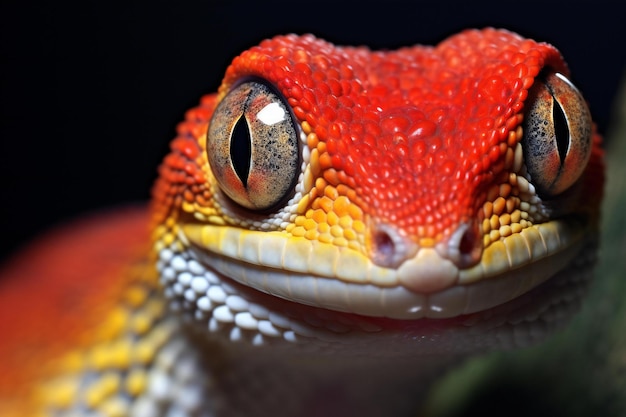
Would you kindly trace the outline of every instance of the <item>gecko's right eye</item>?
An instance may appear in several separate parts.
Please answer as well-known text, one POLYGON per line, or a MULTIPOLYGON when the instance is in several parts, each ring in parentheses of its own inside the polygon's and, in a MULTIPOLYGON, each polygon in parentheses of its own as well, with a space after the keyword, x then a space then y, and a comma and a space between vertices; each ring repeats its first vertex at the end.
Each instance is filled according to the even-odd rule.
POLYGON ((250 80, 237 85, 225 96, 216 109, 210 123, 207 139, 207 151, 210 167, 222 191, 235 202, 246 208, 257 211, 269 211, 290 195, 298 175, 300 166, 299 131, 287 104, 280 94, 266 83, 259 80, 250 80))
POLYGON ((564 191, 574 184, 583 173, 591 154, 592 121, 589 110, 583 97, 572 83, 560 73, 548 71, 541 73, 529 91, 524 122, 524 135, 522 141, 526 165, 531 176, 532 182, 540 192, 547 196, 556 195, 564 191))

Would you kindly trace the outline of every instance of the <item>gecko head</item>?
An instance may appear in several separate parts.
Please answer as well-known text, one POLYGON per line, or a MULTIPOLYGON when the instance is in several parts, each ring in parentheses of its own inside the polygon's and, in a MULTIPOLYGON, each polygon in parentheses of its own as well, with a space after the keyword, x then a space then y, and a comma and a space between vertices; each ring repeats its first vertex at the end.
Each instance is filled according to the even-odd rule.
POLYGON ((154 189, 157 251, 176 249, 212 275, 193 291, 190 276, 180 278, 161 264, 165 283, 174 282, 178 296, 208 300, 205 290, 222 277, 249 297, 368 317, 402 320, 464 316, 502 305, 522 295, 559 272, 578 255, 597 215, 602 166, 599 144, 585 100, 567 78, 567 70, 558 52, 549 45, 526 40, 508 32, 490 29, 465 32, 434 47, 416 47, 388 52, 373 52, 363 48, 338 47, 310 36, 279 36, 241 54, 228 68, 218 94, 205 97, 200 107, 188 112, 154 189))

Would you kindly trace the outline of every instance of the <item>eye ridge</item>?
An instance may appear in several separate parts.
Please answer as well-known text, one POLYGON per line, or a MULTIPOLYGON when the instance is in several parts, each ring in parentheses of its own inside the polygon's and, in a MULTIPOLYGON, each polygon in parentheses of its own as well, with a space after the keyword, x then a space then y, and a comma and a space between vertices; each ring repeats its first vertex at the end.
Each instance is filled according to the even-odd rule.
POLYGON ((246 118, 242 115, 236 123, 231 135, 230 146, 230 154, 231 162, 236 173, 245 188, 247 188, 247 183, 250 172, 252 153, 252 141, 250 129, 246 118))

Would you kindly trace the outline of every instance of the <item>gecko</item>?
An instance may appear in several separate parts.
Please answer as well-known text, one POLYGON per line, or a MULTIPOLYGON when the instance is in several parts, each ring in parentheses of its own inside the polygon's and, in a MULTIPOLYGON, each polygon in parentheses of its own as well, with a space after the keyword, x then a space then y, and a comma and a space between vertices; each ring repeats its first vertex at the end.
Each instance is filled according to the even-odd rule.
POLYGON ((405 415, 416 412, 433 379, 465 355, 532 345, 564 326, 581 301, 594 264, 604 167, 601 141, 584 98, 569 79, 569 71, 557 48, 504 30, 488 29, 463 31, 432 47, 419 45, 388 51, 334 45, 311 35, 277 36, 247 50, 232 61, 217 92, 203 97, 197 107, 188 111, 160 167, 150 206, 102 213, 46 235, 0 271, 0 414, 4 416, 264 416, 405 415))

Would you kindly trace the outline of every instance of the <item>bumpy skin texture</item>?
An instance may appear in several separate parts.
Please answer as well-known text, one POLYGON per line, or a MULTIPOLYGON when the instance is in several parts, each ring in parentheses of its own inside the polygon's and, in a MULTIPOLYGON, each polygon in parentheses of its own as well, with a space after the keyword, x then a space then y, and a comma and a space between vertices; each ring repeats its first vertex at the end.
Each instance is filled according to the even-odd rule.
MULTIPOLYGON (((104 269, 88 278, 101 289, 106 311, 80 306, 85 320, 77 320, 80 337, 66 353, 62 347, 36 353, 44 365, 41 369, 4 367, 21 382, 17 387, 0 381, 0 415, 62 415, 96 410, 105 415, 212 415, 201 391, 212 385, 213 372, 223 372, 230 349, 221 350, 224 342, 246 347, 291 345, 324 352, 372 354, 370 346, 378 346, 377 355, 398 351, 397 345, 406 344, 405 352, 466 351, 506 345, 497 337, 485 340, 482 333, 454 336, 479 323, 496 330, 521 321, 519 309, 528 309, 532 297, 544 301, 535 318, 557 303, 532 288, 556 274, 579 254, 594 246, 584 239, 594 231, 601 192, 602 162, 599 139, 586 115, 578 116, 588 126, 582 144, 568 147, 588 149, 578 160, 584 168, 554 194, 536 192, 532 177, 545 175, 539 168, 529 173, 526 167, 524 111, 528 97, 553 97, 555 88, 547 71, 569 74, 557 49, 502 30, 466 31, 433 47, 418 46, 387 52, 372 52, 365 48, 340 48, 310 36, 285 36, 268 40, 238 56, 227 70, 219 93, 205 96, 180 125, 153 191, 151 230, 154 244, 152 257, 124 271, 104 269), (281 99, 286 112, 272 113, 270 118, 293 117, 296 151, 271 143, 260 154, 276 153, 275 165, 215 166, 234 157, 228 141, 216 145, 212 129, 231 120, 220 132, 233 132, 243 110, 217 107, 246 81, 260 81, 281 99), (459 311, 455 302, 434 302, 442 294, 464 293, 466 287, 503 278, 518 284, 510 296, 492 297, 459 311), (536 293, 512 304, 505 303, 530 290, 536 293), (547 86, 540 94, 532 90, 538 79, 547 86), (217 163, 207 152, 207 146, 219 154, 217 163), (510 322, 499 315, 519 312, 510 322), (262 208, 247 207, 248 198, 262 208), (244 196, 238 205, 231 196, 244 196), (287 290, 276 285, 288 281, 287 290)), ((134 242, 112 243, 127 258, 140 243, 143 213, 133 213, 134 242)), ((63 306, 49 305, 37 310, 19 328, 39 329, 44 318, 63 306)), ((3 344, 7 357, 15 357, 20 335, 3 344)), ((4 334, 18 334, 10 319, 0 323, 4 334)), ((239 373, 256 354, 248 352, 239 358, 239 373)), ((128 224, 112 219, 110 230, 122 233, 128 224)), ((562 143, 547 156, 566 159, 562 143)), ((257 151, 254 137, 249 145, 253 160, 257 151)), ((227 392, 213 387, 213 400, 227 392)), ((97 306, 99 297, 87 295, 90 305, 97 306)), ((62 281, 77 283, 65 272, 62 281)))
MULTIPOLYGON (((421 46, 389 52, 372 52, 363 48, 339 48, 310 36, 274 38, 240 55, 229 67, 218 95, 205 97, 200 108, 191 111, 182 125, 154 189, 156 222, 189 214, 208 224, 226 223, 240 228, 281 231, 285 238, 299 238, 351 249, 364 257, 353 254, 350 260, 371 269, 368 261, 383 268, 399 268, 398 281, 417 293, 435 293, 458 283, 474 282, 489 274, 475 271, 459 279, 459 271, 496 256, 502 238, 519 234, 522 230, 550 219, 560 208, 550 197, 537 196, 529 174, 521 160, 523 105, 538 74, 546 68, 568 75, 568 69, 555 48, 499 30, 470 31, 449 39, 434 48, 421 46), (244 211, 223 195, 207 160, 204 136, 215 106, 240 81, 258 77, 270 83, 285 97, 304 135, 303 170, 289 201, 266 212, 244 211), (452 272, 415 277, 411 263, 402 264, 424 248, 434 248, 452 272), (481 255, 492 245, 491 252, 481 255)), ((583 190, 587 199, 572 191, 564 199, 576 200, 578 213, 596 212, 600 188, 592 186, 583 190)), ((586 155, 577 165, 586 166, 594 147, 590 170, 600 170, 599 137, 591 132, 590 120, 586 155)), ((397 281, 373 278, 366 282, 390 286, 397 281)), ((596 183, 602 179, 595 175, 584 175, 596 183)), ((572 201, 565 204, 571 212, 572 201)))
MULTIPOLYGON (((199 210, 213 208, 211 191, 205 189, 210 181, 201 171, 206 164, 201 158, 203 129, 208 121, 215 101, 220 99, 238 79, 248 76, 259 76, 273 83, 285 96, 308 136, 307 143, 312 150, 312 171, 324 184, 316 184, 308 205, 315 210, 323 205, 322 196, 347 196, 357 218, 366 215, 399 227, 415 240, 431 245, 447 237, 460 222, 475 218, 489 188, 503 170, 505 153, 521 139, 510 133, 518 123, 527 91, 542 67, 549 65, 562 72, 567 72, 558 52, 550 46, 495 32, 471 32, 443 43, 435 49, 419 47, 387 53, 372 53, 364 49, 338 48, 310 37, 286 37, 268 41, 238 57, 228 70, 218 97, 209 96, 200 108, 189 114, 175 148, 184 160, 172 154, 171 174, 162 176, 155 194, 168 211, 174 196, 196 204, 199 210), (172 178, 174 171, 179 174, 183 163, 187 178, 172 178), (190 143, 182 143, 189 134, 190 143)), ((289 228, 290 233, 303 234, 303 226, 289 228)))

